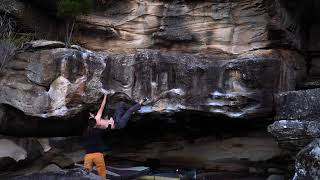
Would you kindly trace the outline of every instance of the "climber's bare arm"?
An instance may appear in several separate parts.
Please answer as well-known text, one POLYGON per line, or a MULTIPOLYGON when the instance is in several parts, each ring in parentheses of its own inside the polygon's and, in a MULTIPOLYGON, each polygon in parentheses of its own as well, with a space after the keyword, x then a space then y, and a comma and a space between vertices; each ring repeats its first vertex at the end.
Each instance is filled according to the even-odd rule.
POLYGON ((104 95, 104 97, 99 109, 95 117, 95 118, 97 122, 97 124, 100 124, 101 119, 103 112, 103 111, 105 107, 107 95, 104 95))

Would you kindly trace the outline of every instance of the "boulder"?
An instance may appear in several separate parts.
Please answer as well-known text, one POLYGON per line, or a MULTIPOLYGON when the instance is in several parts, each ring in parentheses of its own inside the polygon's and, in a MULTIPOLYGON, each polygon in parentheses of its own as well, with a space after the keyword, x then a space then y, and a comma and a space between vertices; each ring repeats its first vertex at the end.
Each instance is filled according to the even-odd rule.
POLYGON ((20 138, 5 136, 0 136, 0 141, 1 145, 0 147, 2 147, 0 151, 0 157, 9 157, 13 159, 18 162, 18 161, 27 160, 32 160, 36 159, 43 153, 43 149, 39 142, 38 142, 36 138, 20 138))
POLYGON ((271 125, 268 127, 268 131, 275 137, 276 137, 279 144, 282 148, 288 149, 296 151, 304 147, 310 143, 314 138, 316 138, 320 137, 320 122, 316 121, 312 121, 290 120, 281 120, 275 122, 271 125))
POLYGON ((295 174, 293 180, 301 180, 310 179, 315 180, 319 179, 320 175, 319 167, 320 155, 320 139, 315 139, 314 141, 304 148, 297 154, 295 168, 295 174))
MULTIPOLYGON (((179 52, 167 52, 156 50, 141 50, 131 54, 116 54, 108 52, 93 52, 77 46, 70 48, 55 48, 63 45, 63 43, 48 41, 29 42, 24 51, 18 52, 8 64, 0 80, 0 112, 1 132, 13 135, 35 136, 33 133, 43 136, 61 136, 81 133, 83 122, 88 118, 88 111, 96 111, 104 92, 109 93, 125 94, 125 98, 130 102, 137 101, 145 97, 156 101, 152 104, 141 107, 140 113, 169 113, 183 111, 196 111, 236 118, 251 119, 269 117, 273 115, 274 93, 294 89, 297 83, 301 81, 305 74, 304 62, 302 56, 294 52, 285 50, 259 50, 238 55, 230 55, 226 56, 183 53, 179 52), (56 121, 57 118, 68 119, 68 121, 56 121), (23 125, 20 130, 14 130, 23 125), (21 122, 28 122, 27 126, 21 122), (33 49, 32 44, 37 47, 33 49)), ((113 109, 117 100, 117 95, 109 97, 107 107, 113 109)))
POLYGON ((277 138, 281 147, 295 151, 299 150, 311 142, 315 138, 320 137, 319 108, 319 100, 320 88, 312 89, 293 91, 284 92, 277 94, 275 100, 276 108, 276 114, 275 119, 278 119, 273 124, 268 127, 268 131, 277 138))
POLYGON ((12 137, 0 136, 0 171, 4 172, 5 171, 10 171, 22 162, 29 162, 34 160, 40 157, 42 152, 41 147, 39 143, 37 143, 36 139, 30 138, 16 138, 12 137))
POLYGON ((23 160, 27 158, 27 154, 26 150, 19 146, 15 143, 7 139, 1 139, 0 142, 2 149, 1 147, 0 156, 3 157, 9 157, 17 161, 23 160))
POLYGON ((44 118, 49 117, 67 117, 78 113, 84 109, 84 105, 96 102, 102 95, 99 90, 103 87, 99 79, 105 66, 104 56, 89 51, 83 52, 74 49, 58 48, 48 49, 32 52, 28 51, 17 54, 14 60, 10 61, 7 67, 8 69, 4 77, 0 81, 1 86, 0 91, 0 104, 8 104, 22 111, 27 115, 40 117, 44 118))
MULTIPOLYGON (((274 92, 292 88, 304 74, 303 62, 298 54, 291 53, 290 63, 285 60, 289 53, 285 51, 269 50, 243 54, 237 57, 231 56, 225 57, 210 55, 202 55, 145 50, 138 51, 134 54, 124 55, 108 53, 100 53, 82 49, 60 48, 34 50, 30 51, 27 50, 17 54, 13 60, 8 64, 4 77, 0 79, 0 104, 6 104, 21 110, 24 114, 41 118, 70 118, 89 108, 92 104, 99 103, 104 88, 108 92, 121 92, 126 94, 131 101, 137 101, 145 97, 152 99, 161 98, 152 106, 142 107, 141 113, 156 112, 175 112, 181 110, 193 110, 225 115, 234 118, 252 118, 268 116, 272 113, 274 92), (287 66, 288 62, 292 65, 287 66)), ((113 102, 112 98, 108 101, 113 102)))

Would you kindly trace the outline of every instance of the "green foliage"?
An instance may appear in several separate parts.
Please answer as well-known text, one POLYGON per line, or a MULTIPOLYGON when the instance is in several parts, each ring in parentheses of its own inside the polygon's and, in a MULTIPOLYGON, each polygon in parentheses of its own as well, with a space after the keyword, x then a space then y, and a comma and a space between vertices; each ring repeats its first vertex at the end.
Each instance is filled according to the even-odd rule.
POLYGON ((93 7, 93 1, 91 0, 59 0, 57 3, 57 16, 61 17, 65 17, 72 18, 78 15, 90 13, 93 7))
POLYGON ((44 36, 39 36, 38 34, 34 32, 29 32, 31 33, 13 33, 9 38, 8 36, 8 41, 9 41, 15 45, 16 46, 14 47, 21 48, 23 47, 25 43, 38 39, 44 39, 46 38, 41 38, 44 36))

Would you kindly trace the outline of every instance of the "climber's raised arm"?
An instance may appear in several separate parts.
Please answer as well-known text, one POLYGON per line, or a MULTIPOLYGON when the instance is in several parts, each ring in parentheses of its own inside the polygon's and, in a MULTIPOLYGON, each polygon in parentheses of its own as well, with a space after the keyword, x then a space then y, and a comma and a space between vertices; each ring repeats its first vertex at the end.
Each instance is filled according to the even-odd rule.
POLYGON ((99 109, 95 117, 95 118, 97 122, 97 124, 100 124, 101 119, 103 112, 103 111, 105 107, 107 96, 108 95, 104 95, 104 97, 99 109))

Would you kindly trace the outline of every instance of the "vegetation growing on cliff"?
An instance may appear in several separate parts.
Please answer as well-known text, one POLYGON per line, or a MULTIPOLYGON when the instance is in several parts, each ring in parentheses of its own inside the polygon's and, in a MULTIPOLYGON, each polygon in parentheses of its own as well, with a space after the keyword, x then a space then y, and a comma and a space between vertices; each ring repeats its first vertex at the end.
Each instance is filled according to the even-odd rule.
POLYGON ((64 18, 66 22, 66 36, 65 40, 67 45, 70 45, 71 39, 75 24, 75 17, 79 15, 86 14, 90 13, 93 7, 93 1, 91 0, 59 0, 57 3, 57 16, 60 17, 64 18))
MULTIPOLYGON (((10 15, 10 9, 14 9, 14 7, 13 7, 8 3, 11 3, 6 1, 4 2, 9 4, 8 6, 9 8, 0 7, 2 11, 0 14, 0 38, 2 42, 6 41, 5 45, 6 44, 11 44, 17 47, 17 48, 21 48, 24 44, 25 43, 35 39, 37 39, 40 37, 40 33, 37 33, 35 28, 33 31, 25 31, 21 29, 23 28, 18 27, 16 20, 14 16, 10 15), (5 9, 6 11, 3 10, 5 9)), ((5 44, 1 44, 1 49, 2 47, 5 44)))
POLYGON ((10 38, 14 32, 14 22, 6 13, 1 15, 0 16, 0 59, 0 73, 2 72, 4 68, 7 63, 11 58, 13 55, 15 50, 15 46, 13 44, 10 40, 10 38))
POLYGON ((1 73, 8 62, 12 57, 14 55, 15 47, 10 41, 1 39, 0 42, 0 75, 1 73))

